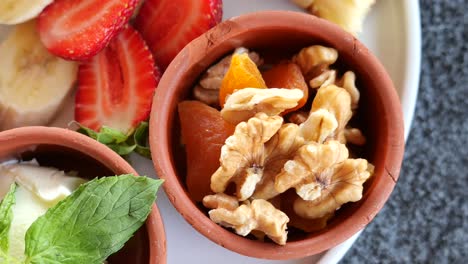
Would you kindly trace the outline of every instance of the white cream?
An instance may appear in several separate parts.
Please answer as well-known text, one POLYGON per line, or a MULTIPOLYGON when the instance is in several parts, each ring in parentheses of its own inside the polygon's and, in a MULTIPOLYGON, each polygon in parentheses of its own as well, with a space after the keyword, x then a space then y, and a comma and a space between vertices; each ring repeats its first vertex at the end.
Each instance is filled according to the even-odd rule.
POLYGON ((13 218, 9 235, 9 255, 14 257, 20 260, 24 260, 25 238, 25 233, 33 222, 47 211, 48 207, 45 203, 43 203, 33 194, 19 185, 15 192, 16 202, 13 208, 13 218))
POLYGON ((84 179, 67 175, 62 171, 52 168, 38 166, 40 165, 34 160, 30 162, 14 163, 6 163, 0 164, 0 197, 3 197, 8 192, 10 185, 15 181, 18 185, 15 195, 16 202, 13 208, 13 219, 9 235, 9 255, 22 260, 24 257, 24 239, 26 231, 33 222, 47 211, 51 207, 67 196, 82 183, 87 182, 84 179))

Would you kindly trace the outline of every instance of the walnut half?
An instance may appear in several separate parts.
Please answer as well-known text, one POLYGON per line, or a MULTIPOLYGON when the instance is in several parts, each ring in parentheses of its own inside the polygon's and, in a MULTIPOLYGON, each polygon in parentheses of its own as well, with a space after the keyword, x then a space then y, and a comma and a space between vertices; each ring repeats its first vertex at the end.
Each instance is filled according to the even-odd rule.
POLYGON ((298 195, 306 200, 314 200, 322 195, 322 186, 327 186, 330 182, 329 172, 336 166, 348 158, 348 151, 345 145, 333 140, 324 144, 310 143, 301 147, 295 155, 293 160, 286 162, 281 173, 276 176, 275 183, 276 190, 282 193, 290 188, 295 187, 298 195))
POLYGON ((294 211, 301 217, 309 219, 315 219, 320 218, 332 213, 346 203, 359 201, 361 199, 363 190, 363 184, 371 175, 373 171, 373 166, 364 159, 348 159, 321 174, 316 180, 311 181, 312 187, 320 191, 321 195, 314 199, 307 201, 298 197, 294 203, 294 211))
POLYGON ((334 85, 330 85, 325 87, 321 87, 318 91, 316 96, 313 101, 312 105, 311 112, 312 113, 320 109, 326 110, 334 116, 337 122, 337 127, 333 133, 330 137, 339 141, 345 143, 344 131, 345 127, 351 118, 352 117, 351 102, 351 97, 349 93, 344 89, 334 85))
POLYGON ((204 205, 209 208, 213 208, 209 212, 210 219, 216 223, 226 227, 233 228, 240 236, 245 236, 255 230, 262 232, 279 245, 285 245, 287 238, 287 224, 289 220, 288 216, 281 211, 275 208, 272 204, 265 200, 261 199, 255 199, 251 202, 245 203, 235 208, 229 207, 229 209, 221 206, 226 204, 225 202, 226 198, 218 194, 206 196, 203 200, 204 205), (215 204, 219 206, 215 208, 212 207, 215 204))
POLYGON ((265 167, 263 177, 257 186, 253 195, 254 198, 258 198, 268 200, 280 194, 275 188, 275 178, 278 173, 280 173, 283 168, 285 163, 293 157, 296 152, 304 143, 304 139, 300 135, 299 127, 295 124, 287 123, 288 124, 283 124, 279 131, 265 144, 265 167))
POLYGON ((239 200, 243 201, 249 198, 253 193, 258 182, 262 179, 265 160, 265 143, 270 140, 280 128, 283 122, 282 118, 278 116, 269 116, 263 113, 259 113, 255 117, 251 118, 246 122, 239 123, 236 127, 233 135, 226 139, 225 144, 221 149, 220 161, 221 165, 211 178, 211 189, 216 193, 221 193, 225 191, 229 182, 235 182, 237 189, 236 194, 239 200))
POLYGON ((338 53, 335 49, 319 45, 314 45, 302 49, 298 54, 293 57, 293 62, 299 65, 303 74, 307 76, 313 72, 311 71, 317 70, 317 67, 322 66, 328 66, 335 63, 338 57, 338 53))
POLYGON ((293 108, 298 104, 299 100, 303 98, 303 92, 299 89, 287 89, 273 88, 267 89, 249 88, 245 88, 236 91, 228 97, 223 109, 221 111, 222 117, 227 121, 233 124, 237 124, 243 121, 246 121, 257 113, 261 112, 271 116, 278 115, 285 110, 293 108))

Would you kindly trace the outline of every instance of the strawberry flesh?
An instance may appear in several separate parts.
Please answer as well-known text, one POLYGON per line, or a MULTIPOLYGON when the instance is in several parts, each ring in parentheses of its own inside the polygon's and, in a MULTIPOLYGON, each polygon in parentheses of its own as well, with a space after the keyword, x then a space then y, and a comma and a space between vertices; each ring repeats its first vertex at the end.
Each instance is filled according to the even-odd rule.
POLYGON ((128 25, 116 37, 108 46, 92 59, 83 63, 79 66, 78 79, 78 90, 76 95, 75 114, 75 120, 84 126, 97 131, 103 126, 111 127, 127 134, 132 133, 139 123, 147 119, 149 115, 154 92, 160 77, 159 71, 155 66, 151 53, 138 32, 128 25))
POLYGON ((45 8, 38 18, 38 29, 41 40, 44 45, 52 54, 66 59, 75 60, 85 60, 89 59, 107 46, 112 39, 122 28, 129 20, 136 6, 138 0, 56 0, 45 8))
POLYGON ((145 0, 135 21, 135 28, 140 32, 150 48, 156 61, 162 69, 165 69, 182 48, 191 41, 219 23, 222 18, 222 0, 145 0))

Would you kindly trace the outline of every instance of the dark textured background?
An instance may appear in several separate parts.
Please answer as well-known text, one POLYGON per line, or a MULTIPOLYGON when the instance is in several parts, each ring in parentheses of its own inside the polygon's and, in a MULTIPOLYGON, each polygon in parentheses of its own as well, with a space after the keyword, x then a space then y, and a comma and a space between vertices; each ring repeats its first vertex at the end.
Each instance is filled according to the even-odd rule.
POLYGON ((414 119, 406 147, 402 170, 397 185, 388 202, 372 223, 368 226, 352 248, 343 259, 342 263, 468 263, 468 0, 420 0, 422 31, 422 68, 419 92, 414 119))

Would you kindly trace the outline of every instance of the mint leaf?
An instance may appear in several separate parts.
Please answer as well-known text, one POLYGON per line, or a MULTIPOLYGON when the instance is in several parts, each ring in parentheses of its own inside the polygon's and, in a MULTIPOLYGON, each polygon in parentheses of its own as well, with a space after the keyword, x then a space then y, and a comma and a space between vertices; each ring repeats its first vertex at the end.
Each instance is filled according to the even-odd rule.
POLYGON ((142 156, 147 157, 145 158, 151 159, 151 153, 148 142, 149 130, 149 126, 148 122, 141 122, 135 131, 133 136, 134 142, 136 145, 135 152, 136 152, 142 156))
POLYGON ((136 146, 136 145, 118 144, 107 144, 107 146, 113 150, 113 151, 122 156, 126 156, 128 155, 135 150, 136 146))
POLYGON ((121 131, 113 129, 109 127, 103 126, 97 136, 97 140, 102 143, 104 144, 108 144, 113 143, 119 144, 126 141, 128 138, 128 136, 121 132, 121 131))
POLYGON ((139 154, 147 158, 151 159, 151 154, 148 142, 148 130, 149 126, 147 122, 142 121, 137 127, 133 133, 129 135, 127 135, 118 130, 108 127, 104 126, 97 132, 80 124, 75 122, 79 127, 78 132, 90 137, 107 146, 120 155, 125 157, 134 151, 139 154))
POLYGON ((10 187, 9 191, 0 203, 0 249, 1 253, 0 254, 0 260, 6 260, 8 254, 9 244, 9 232, 11 224, 13 217, 13 207, 15 203, 16 199, 15 198, 16 185, 14 182, 10 187))
POLYGON ((69 196, 47 211, 47 213, 36 220, 27 231, 25 245, 26 263, 58 263, 65 264, 92 263, 100 264, 110 255, 122 248, 124 244, 144 223, 150 211, 156 196, 156 192, 163 181, 142 177, 136 177, 132 175, 123 175, 95 179, 82 185, 69 196))
POLYGON ((79 125, 79 129, 76 131, 78 132, 88 136, 96 140, 101 143, 106 144, 119 144, 125 142, 129 137, 120 131, 104 126, 101 128, 99 132, 97 132, 78 123, 77 124, 79 125))
POLYGON ((91 129, 81 125, 82 124, 76 123, 80 126, 79 127, 77 131, 78 132, 94 139, 97 140, 98 134, 98 133, 91 129))

